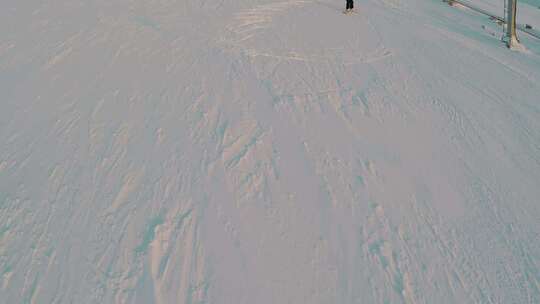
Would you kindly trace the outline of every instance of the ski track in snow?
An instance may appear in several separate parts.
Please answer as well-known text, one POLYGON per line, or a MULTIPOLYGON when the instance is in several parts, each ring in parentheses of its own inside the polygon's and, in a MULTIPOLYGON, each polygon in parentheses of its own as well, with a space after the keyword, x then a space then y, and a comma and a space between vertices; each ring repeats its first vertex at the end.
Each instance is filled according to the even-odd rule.
POLYGON ((540 42, 523 37, 527 52, 508 51, 491 33, 501 30, 495 24, 471 12, 453 9, 439 2, 360 1, 355 15, 343 16, 339 3, 324 0, 312 1, 115 1, 78 2, 54 0, 37 5, 18 2, 0 4, 0 220, 0 303, 540 303, 540 103, 540 42))

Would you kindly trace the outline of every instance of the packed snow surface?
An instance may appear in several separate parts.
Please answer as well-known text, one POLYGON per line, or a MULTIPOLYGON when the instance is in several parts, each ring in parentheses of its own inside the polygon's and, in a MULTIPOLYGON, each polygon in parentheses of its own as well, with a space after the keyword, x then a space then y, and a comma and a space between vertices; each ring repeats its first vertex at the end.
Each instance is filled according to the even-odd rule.
MULTIPOLYGON (((539 30, 540 30, 540 0, 517 0, 517 22, 523 24, 528 24, 539 30)), ((470 3, 475 5, 475 6, 490 12, 497 15, 501 17, 505 16, 505 0, 464 0, 470 3)))
POLYGON ((521 34, 521 50, 508 50, 500 40, 502 28, 484 16, 434 0, 356 0, 356 14, 343 15, 343 1, 323 0, 49 0, 0 2, 0 300, 1 304, 36 303, 469 303, 540 303, 540 41, 521 34))

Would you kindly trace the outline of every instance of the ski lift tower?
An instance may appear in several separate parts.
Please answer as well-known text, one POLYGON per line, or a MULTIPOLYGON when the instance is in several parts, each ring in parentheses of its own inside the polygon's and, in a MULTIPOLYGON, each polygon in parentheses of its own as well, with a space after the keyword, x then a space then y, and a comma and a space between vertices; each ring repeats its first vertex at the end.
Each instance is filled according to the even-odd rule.
POLYGON ((506 20, 506 42, 508 47, 511 48, 516 45, 519 41, 516 34, 516 20, 517 4, 517 0, 504 0, 507 1, 506 20))

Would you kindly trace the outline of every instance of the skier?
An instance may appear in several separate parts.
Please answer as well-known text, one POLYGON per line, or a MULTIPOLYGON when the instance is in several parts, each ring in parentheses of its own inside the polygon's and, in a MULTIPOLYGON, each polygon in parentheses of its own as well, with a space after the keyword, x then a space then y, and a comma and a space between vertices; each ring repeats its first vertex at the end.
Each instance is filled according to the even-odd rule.
POLYGON ((354 4, 353 0, 346 0, 346 8, 345 13, 352 12, 353 12, 354 4))

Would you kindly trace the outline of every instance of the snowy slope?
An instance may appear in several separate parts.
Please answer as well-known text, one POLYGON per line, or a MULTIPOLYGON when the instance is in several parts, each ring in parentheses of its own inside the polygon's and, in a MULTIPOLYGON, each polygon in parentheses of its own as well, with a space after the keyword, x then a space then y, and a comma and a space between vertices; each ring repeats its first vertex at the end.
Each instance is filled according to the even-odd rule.
POLYGON ((341 1, 321 0, 272 1, 268 0, 127 0, 105 1, 46 0, 0 2, 0 303, 540 303, 540 41, 523 36, 524 52, 510 51, 499 41, 500 28, 482 16, 432 0, 357 0, 357 14, 343 16, 341 1))
MULTIPOLYGON (((534 28, 539 29, 540 27, 540 0, 518 0, 517 21, 519 23, 532 25, 534 28)), ((495 0, 469 0, 469 2, 483 9, 502 17, 505 15, 505 1, 495 0)))

